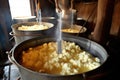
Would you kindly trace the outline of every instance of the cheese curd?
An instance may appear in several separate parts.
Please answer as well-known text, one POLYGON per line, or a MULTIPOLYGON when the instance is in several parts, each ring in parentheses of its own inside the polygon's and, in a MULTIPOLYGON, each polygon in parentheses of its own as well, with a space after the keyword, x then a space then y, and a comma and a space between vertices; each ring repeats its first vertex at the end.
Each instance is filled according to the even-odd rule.
POLYGON ((64 28, 60 31, 67 33, 84 33, 87 29, 84 27, 76 25, 74 25, 70 28, 64 28))
POLYGON ((35 46, 37 47, 30 48, 27 50, 22 52, 22 58, 21 65, 23 65, 25 67, 34 71, 45 73, 52 74, 69 75, 81 73, 91 70, 92 70, 100 66, 100 59, 97 57, 92 56, 91 54, 86 51, 83 50, 77 45, 73 42, 62 41, 62 53, 60 54, 57 53, 57 43, 55 42, 44 43, 43 45, 35 46))
POLYGON ((50 28, 49 27, 45 25, 39 24, 41 25, 35 25, 29 26, 23 25, 17 28, 19 29, 17 30, 28 31, 41 30, 42 30, 50 28))

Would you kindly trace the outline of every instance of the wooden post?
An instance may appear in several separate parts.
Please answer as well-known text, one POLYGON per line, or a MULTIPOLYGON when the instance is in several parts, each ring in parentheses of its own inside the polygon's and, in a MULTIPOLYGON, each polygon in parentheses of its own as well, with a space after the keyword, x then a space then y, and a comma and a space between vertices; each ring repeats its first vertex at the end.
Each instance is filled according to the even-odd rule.
POLYGON ((108 39, 111 25, 112 21, 112 17, 113 13, 114 5, 115 0, 98 0, 98 5, 97 16, 97 20, 95 28, 93 32, 92 39, 93 40, 103 45, 105 45, 108 39))

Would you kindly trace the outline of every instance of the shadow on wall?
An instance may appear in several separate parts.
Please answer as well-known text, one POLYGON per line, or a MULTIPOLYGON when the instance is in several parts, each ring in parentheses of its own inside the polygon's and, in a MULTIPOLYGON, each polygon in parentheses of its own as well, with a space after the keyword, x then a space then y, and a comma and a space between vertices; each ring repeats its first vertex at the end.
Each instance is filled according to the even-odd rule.
POLYGON ((11 31, 11 27, 10 27, 12 22, 12 18, 11 17, 9 5, 8 0, 0 0, 0 62, 3 62, 1 61, 6 59, 6 57, 7 57, 5 52, 7 52, 5 51, 11 49, 11 45, 9 43, 9 39, 10 37, 9 32, 11 31))
POLYGON ((7 41, 6 37, 7 37, 4 33, 4 31, 0 23, 0 62, 2 62, 7 58, 5 53, 6 51, 9 47, 8 41, 7 41))

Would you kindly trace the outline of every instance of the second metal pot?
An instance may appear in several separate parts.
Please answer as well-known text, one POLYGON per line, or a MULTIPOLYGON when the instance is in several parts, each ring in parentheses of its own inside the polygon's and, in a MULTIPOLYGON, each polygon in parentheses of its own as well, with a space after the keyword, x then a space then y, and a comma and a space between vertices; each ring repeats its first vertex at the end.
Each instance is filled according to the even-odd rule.
POLYGON ((14 24, 10 27, 12 27, 12 32, 10 32, 10 35, 14 36, 15 42, 17 44, 18 44, 23 41, 33 38, 38 37, 44 35, 49 35, 52 31, 53 33, 54 27, 53 29, 54 25, 54 24, 47 22, 40 22, 42 23, 36 22, 26 22, 22 23, 14 24), (18 26, 19 27, 23 25, 27 26, 40 25, 40 24, 48 26, 50 28, 43 30, 29 31, 22 31, 18 30, 18 26))

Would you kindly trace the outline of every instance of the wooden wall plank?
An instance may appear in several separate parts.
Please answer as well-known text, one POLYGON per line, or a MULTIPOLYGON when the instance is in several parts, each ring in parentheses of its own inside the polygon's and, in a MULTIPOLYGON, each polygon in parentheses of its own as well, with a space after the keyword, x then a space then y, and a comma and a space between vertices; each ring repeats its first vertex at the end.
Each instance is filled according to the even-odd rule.
POLYGON ((119 32, 120 34, 120 0, 116 0, 116 1, 113 14, 112 22, 110 34, 116 36, 120 36, 119 32))

